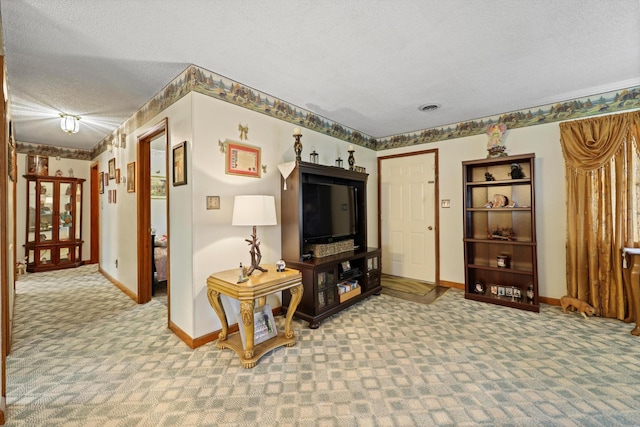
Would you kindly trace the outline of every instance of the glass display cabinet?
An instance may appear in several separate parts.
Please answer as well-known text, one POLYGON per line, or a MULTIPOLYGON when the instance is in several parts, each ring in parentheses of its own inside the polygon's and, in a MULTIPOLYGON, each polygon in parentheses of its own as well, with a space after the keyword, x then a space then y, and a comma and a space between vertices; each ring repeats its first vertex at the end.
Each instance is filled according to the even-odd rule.
POLYGON ((85 179, 60 177, 29 175, 24 175, 27 182, 27 212, 25 249, 27 257, 27 271, 32 272, 45 271, 76 267, 83 264, 82 257, 82 185, 85 179))

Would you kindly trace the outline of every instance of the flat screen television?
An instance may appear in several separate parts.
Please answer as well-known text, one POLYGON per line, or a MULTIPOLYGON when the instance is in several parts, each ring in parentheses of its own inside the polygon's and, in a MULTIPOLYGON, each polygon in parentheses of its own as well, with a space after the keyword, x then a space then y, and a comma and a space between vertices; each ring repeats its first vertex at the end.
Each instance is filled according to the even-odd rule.
POLYGON ((357 215, 356 196, 357 190, 354 186, 335 184, 303 183, 303 238, 306 243, 328 243, 357 234, 357 215))

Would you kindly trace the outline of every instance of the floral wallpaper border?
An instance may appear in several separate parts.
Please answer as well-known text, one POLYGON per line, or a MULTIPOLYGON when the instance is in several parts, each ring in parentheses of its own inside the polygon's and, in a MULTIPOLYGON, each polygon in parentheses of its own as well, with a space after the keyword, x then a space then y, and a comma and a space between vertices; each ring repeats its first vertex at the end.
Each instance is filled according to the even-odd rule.
POLYGON ((350 143, 375 150, 380 150, 417 145, 480 134, 484 133, 488 124, 503 123, 510 129, 530 126, 640 108, 640 86, 633 87, 577 99, 491 116, 469 121, 400 134, 378 139, 294 105, 197 66, 191 64, 185 70, 116 130, 102 140, 91 151, 69 149, 36 144, 17 143, 18 152, 90 160, 107 150, 108 144, 121 133, 129 134, 191 91, 197 92, 227 102, 309 129, 326 134, 350 143))

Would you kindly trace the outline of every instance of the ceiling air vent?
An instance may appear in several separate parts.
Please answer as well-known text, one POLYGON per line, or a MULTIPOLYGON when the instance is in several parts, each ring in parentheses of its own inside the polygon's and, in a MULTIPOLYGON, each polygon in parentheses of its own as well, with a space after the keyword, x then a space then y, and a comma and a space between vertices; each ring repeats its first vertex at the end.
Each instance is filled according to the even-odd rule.
POLYGON ((441 105, 435 104, 424 104, 420 106, 419 105, 418 110, 425 112, 428 112, 437 110, 440 106, 441 105))

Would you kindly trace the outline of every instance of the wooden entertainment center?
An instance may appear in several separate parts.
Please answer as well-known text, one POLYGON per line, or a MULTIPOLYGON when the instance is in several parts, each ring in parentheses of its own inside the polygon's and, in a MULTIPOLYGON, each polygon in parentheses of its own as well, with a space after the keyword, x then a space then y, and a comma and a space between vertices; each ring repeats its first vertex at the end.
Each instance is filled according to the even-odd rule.
MULTIPOLYGON (((341 168, 298 161, 293 171, 288 178, 282 180, 281 201, 282 235, 282 256, 287 266, 301 271, 304 291, 301 301, 295 313, 298 318, 308 321, 311 329, 319 327, 321 321, 365 298, 381 292, 380 275, 381 264, 379 248, 367 248, 366 187, 368 174, 348 170, 341 168), (355 209, 355 232, 342 240, 336 238, 335 245, 342 248, 351 246, 349 240, 353 240, 353 249, 321 257, 317 253, 313 257, 309 252, 309 247, 304 237, 303 204, 303 183, 350 186, 354 189, 355 209), (354 289, 347 290, 350 286, 354 289)), ((283 308, 287 308, 290 302, 290 295, 283 293, 283 308)), ((322 246, 331 248, 332 241, 322 246)))

